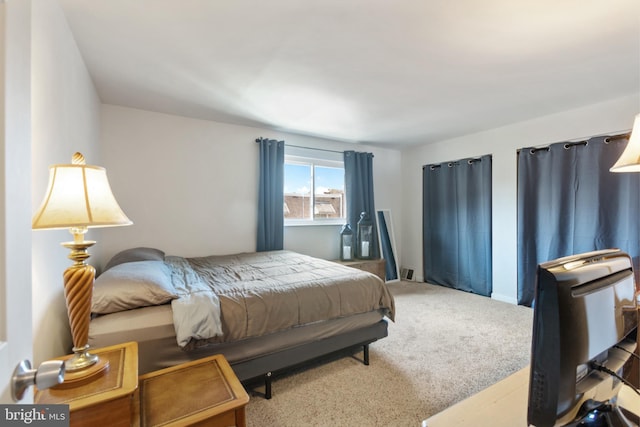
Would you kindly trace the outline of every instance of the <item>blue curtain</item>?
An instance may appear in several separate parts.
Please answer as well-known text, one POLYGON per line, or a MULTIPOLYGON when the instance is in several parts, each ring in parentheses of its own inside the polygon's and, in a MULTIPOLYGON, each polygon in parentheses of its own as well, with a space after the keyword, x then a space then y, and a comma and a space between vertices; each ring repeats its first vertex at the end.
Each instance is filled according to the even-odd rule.
POLYGON ((609 170, 625 148, 626 138, 595 137, 579 143, 557 143, 544 148, 522 148, 518 154, 518 304, 531 306, 534 300, 537 264, 561 257, 599 249, 618 248, 628 253, 634 260, 634 270, 638 273, 638 258, 640 251, 639 217, 640 209, 640 173, 613 173, 609 170))
POLYGON ((372 258, 379 258, 380 256, 376 226, 376 221, 374 197, 373 174, 373 154, 364 152, 344 151, 344 158, 345 180, 345 192, 347 207, 347 221, 351 226, 355 233, 357 230, 357 223, 362 212, 366 212, 373 224, 373 242, 372 258))
POLYGON ((479 158, 467 159, 446 163, 423 166, 423 260, 425 281, 490 297, 492 289, 492 231, 491 206, 492 200, 491 187, 492 160, 490 154, 479 158))
POLYGON ((283 190, 284 186, 284 141, 279 141, 260 138, 256 140, 260 148, 260 157, 258 215, 257 246, 257 251, 282 250, 283 246, 284 214, 283 210, 284 200, 283 190))

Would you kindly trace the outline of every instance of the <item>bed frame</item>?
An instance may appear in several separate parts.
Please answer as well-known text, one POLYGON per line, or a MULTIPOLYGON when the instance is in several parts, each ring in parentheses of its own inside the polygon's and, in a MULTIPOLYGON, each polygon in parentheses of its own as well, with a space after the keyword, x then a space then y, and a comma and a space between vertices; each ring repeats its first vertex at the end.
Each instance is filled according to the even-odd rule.
POLYGON ((274 375, 288 371, 299 365, 345 350, 363 346, 363 365, 369 365, 369 344, 387 336, 387 321, 383 319, 375 324, 347 332, 324 339, 292 347, 251 359, 231 364, 236 375, 246 387, 257 379, 263 379, 265 388, 264 397, 269 400, 272 396, 272 380, 274 375))

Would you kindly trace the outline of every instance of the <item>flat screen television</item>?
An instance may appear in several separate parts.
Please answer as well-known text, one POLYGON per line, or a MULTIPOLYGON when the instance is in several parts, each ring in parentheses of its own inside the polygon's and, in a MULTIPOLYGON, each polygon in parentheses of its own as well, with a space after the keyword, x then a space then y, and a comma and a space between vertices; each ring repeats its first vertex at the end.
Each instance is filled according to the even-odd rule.
POLYGON ((631 259, 628 254, 616 249, 585 253, 557 259, 538 265, 534 306, 534 311, 528 407, 528 424, 538 427, 564 426, 637 425, 617 405, 617 395, 623 384, 624 371, 631 368, 631 361, 636 345, 637 324, 636 290, 631 259))

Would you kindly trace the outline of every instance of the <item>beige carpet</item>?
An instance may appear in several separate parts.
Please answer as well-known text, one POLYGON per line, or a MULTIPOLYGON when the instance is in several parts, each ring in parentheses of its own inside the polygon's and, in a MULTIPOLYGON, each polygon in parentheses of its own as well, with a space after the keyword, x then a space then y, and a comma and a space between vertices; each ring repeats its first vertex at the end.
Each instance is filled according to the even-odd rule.
POLYGON ((532 309, 496 301, 485 297, 422 283, 403 282, 388 284, 395 297, 397 310, 396 323, 389 323, 389 336, 372 344, 370 348, 370 367, 353 357, 341 357, 276 379, 273 383, 273 398, 268 400, 253 394, 247 408, 247 425, 252 426, 419 426, 422 420, 483 389, 527 365, 529 361, 532 320, 532 309))

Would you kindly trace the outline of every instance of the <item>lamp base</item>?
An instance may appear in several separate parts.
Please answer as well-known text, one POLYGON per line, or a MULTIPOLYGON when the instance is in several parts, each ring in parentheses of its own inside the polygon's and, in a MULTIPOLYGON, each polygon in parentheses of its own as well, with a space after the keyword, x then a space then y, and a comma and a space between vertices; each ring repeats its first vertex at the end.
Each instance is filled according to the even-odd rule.
POLYGON ((65 361, 65 372, 72 372, 84 369, 97 363, 100 358, 96 355, 89 353, 89 345, 85 345, 84 347, 77 348, 75 347, 73 348, 74 354, 71 358, 65 361))
POLYGON ((67 373, 71 373, 84 370, 98 362, 98 355, 89 354, 88 335, 91 312, 91 304, 95 270, 92 266, 84 263, 90 256, 86 250, 96 242, 83 240, 83 234, 87 228, 71 228, 74 235, 74 241, 61 244, 71 250, 69 257, 75 263, 65 270, 63 277, 66 302, 73 343, 73 356, 65 361, 65 369, 67 373))
MULTIPOLYGON (((97 377, 107 372, 110 366, 108 359, 100 358, 96 363, 92 364, 87 367, 69 372, 65 372, 64 378, 64 382, 53 387, 55 389, 65 389, 77 387, 92 381, 97 377)), ((73 355, 68 361, 73 359, 77 356, 73 355)), ((98 356, 92 355, 92 356, 96 357, 98 356)))

